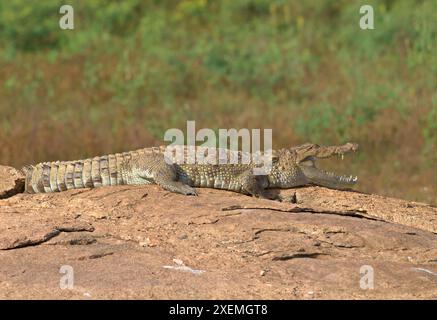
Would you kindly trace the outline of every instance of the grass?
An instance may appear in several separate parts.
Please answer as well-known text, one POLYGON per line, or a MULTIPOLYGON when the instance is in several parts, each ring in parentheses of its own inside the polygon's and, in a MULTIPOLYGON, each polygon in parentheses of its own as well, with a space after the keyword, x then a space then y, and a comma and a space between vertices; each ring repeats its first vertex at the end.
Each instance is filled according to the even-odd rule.
POLYGON ((0 5, 0 163, 16 166, 54 159, 72 159, 163 143, 164 130, 174 127, 184 129, 188 120, 196 120, 196 128, 273 128, 273 141, 275 148, 306 142, 329 144, 353 141, 359 142, 363 150, 356 158, 337 164, 333 160, 326 165, 358 174, 361 179, 359 190, 436 203, 437 98, 436 94, 437 56, 435 47, 437 31, 437 5, 435 1, 367 1, 375 8, 375 30, 363 31, 358 28, 360 1, 280 1, 270 0, 208 1, 204 0, 162 1, 70 1, 75 9, 75 31, 62 31, 58 26, 60 1, 29 2, 22 0, 11 0, 0 5))

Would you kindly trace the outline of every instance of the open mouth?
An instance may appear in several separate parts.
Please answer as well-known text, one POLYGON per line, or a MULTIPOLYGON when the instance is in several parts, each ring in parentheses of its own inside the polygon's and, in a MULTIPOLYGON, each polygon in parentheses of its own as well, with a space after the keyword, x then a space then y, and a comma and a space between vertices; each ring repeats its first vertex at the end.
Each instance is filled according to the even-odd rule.
POLYGON ((356 176, 339 175, 333 172, 330 172, 317 168, 316 163, 316 158, 328 158, 336 155, 343 159, 346 153, 355 152, 358 148, 358 144, 349 143, 342 146, 326 147, 321 147, 315 151, 313 150, 311 155, 306 157, 302 160, 299 163, 300 168, 307 178, 309 183, 330 188, 339 189, 350 189, 358 181, 358 177, 356 176))
POLYGON ((328 172, 323 170, 316 167, 305 167, 301 167, 301 168, 310 183, 313 184, 330 188, 339 189, 349 189, 353 187, 353 186, 358 180, 357 176, 352 176, 338 175, 332 172, 328 172))

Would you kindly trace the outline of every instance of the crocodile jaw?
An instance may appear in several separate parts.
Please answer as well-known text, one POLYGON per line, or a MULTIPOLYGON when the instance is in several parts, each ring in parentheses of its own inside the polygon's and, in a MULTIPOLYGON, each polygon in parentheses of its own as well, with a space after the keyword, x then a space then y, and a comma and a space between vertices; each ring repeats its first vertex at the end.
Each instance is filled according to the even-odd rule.
POLYGON ((337 189, 351 189, 357 181, 358 177, 338 175, 334 173, 325 171, 318 168, 314 166, 300 166, 300 168, 304 174, 310 184, 313 184, 330 188, 337 189))

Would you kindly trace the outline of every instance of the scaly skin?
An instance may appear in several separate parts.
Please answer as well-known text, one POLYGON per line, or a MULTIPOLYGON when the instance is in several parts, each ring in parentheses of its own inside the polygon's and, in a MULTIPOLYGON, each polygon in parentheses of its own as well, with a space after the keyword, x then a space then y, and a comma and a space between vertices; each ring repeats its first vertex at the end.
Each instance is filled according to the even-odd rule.
MULTIPOLYGON (((355 184, 357 178, 341 176, 318 169, 315 165, 316 158, 326 158, 335 155, 340 155, 357 150, 358 144, 348 143, 341 146, 322 147, 314 144, 305 144, 294 148, 276 150, 272 152, 272 167, 270 173, 263 175, 253 175, 253 169, 260 167, 252 161, 246 164, 240 162, 235 164, 177 164, 173 162, 165 161, 165 147, 146 148, 130 152, 91 158, 83 160, 60 162, 62 161, 40 163, 36 165, 23 168, 26 177, 25 182, 25 192, 32 193, 39 193, 58 192, 71 189, 82 188, 92 188, 113 185, 139 185, 155 183, 170 191, 187 195, 197 195, 196 190, 192 187, 204 187, 229 190, 246 194, 264 197, 266 188, 288 188, 312 184, 337 189, 349 189, 355 184)), ((205 152, 206 148, 196 147, 196 152, 205 152)), ((237 152, 239 159, 248 154, 237 152)), ((189 147, 182 147, 185 155, 189 147)), ((226 154, 230 154, 230 150, 225 150, 226 154)))

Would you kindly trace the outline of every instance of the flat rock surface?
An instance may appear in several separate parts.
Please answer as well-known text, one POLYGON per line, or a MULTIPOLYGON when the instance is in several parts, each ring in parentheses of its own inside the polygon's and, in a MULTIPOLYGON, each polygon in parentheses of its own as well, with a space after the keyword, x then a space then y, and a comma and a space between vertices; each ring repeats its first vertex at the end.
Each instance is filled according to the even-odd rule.
POLYGON ((437 299, 437 209, 428 205, 372 195, 313 187, 285 190, 281 191, 284 202, 258 199, 231 192, 198 188, 199 197, 174 194, 152 186, 123 186, 75 190, 50 194, 19 194, 0 201, 0 298, 25 299, 241 299, 358 299, 402 298, 409 299, 437 299), (371 282, 366 281, 373 274, 373 289, 365 289, 371 282))

